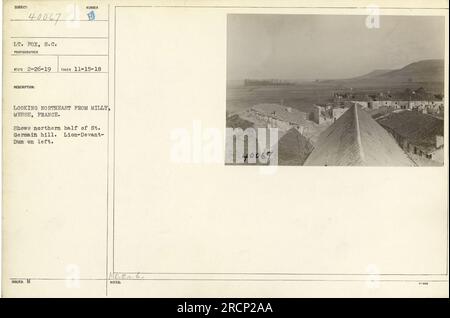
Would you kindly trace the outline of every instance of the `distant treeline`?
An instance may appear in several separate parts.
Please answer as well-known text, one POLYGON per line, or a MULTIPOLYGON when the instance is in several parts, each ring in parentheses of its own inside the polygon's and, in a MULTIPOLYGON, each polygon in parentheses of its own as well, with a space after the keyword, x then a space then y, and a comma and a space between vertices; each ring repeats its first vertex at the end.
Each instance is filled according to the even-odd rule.
POLYGON ((245 79, 244 81, 244 85, 247 86, 252 86, 271 85, 294 85, 295 83, 294 81, 290 81, 277 79, 264 79, 260 80, 254 79, 245 79))

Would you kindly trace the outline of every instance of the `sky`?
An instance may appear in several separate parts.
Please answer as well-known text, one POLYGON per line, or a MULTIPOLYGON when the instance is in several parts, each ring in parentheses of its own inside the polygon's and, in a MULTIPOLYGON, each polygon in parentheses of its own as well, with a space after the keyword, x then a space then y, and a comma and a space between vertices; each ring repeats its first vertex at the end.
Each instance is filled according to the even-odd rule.
POLYGON ((445 59, 445 24, 443 17, 420 16, 380 16, 379 28, 367 28, 366 23, 366 16, 296 15, 260 15, 233 14, 228 16, 227 31, 227 79, 232 80, 267 78, 312 80, 317 79, 334 79, 349 78, 366 74, 377 69, 398 69, 410 63, 426 59, 445 59))

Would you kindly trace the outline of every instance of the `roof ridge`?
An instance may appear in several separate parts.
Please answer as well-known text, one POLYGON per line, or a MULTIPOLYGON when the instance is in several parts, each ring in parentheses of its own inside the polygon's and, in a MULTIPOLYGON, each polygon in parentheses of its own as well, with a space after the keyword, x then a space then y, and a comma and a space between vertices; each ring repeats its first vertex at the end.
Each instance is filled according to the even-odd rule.
POLYGON ((404 151, 386 129, 379 125, 361 105, 352 105, 350 108, 322 133, 315 145, 313 150, 305 161, 305 165, 332 165, 341 166, 345 165, 360 166, 409 166, 413 163, 407 156, 404 151))
POLYGON ((354 105, 354 114, 355 128, 355 132, 358 149, 359 155, 362 162, 365 162, 365 157, 364 150, 362 144, 360 128, 359 121, 358 111, 358 107, 355 103, 354 105))

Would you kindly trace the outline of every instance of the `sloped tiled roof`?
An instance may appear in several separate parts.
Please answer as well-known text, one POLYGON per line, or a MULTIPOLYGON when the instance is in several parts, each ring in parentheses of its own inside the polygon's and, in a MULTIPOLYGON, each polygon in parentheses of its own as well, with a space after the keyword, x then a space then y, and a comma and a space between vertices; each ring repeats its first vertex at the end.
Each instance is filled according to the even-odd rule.
POLYGON ((444 120, 433 116, 414 111, 405 110, 398 112, 392 112, 378 120, 379 124, 392 130, 410 142, 414 144, 430 150, 435 148, 436 135, 444 136, 444 120))
POLYGON ((315 166, 410 166, 414 165, 413 163, 388 132, 382 127, 360 106, 354 105, 345 112, 340 118, 321 134, 313 150, 306 160, 304 165, 315 166))
POLYGON ((280 139, 278 143, 278 165, 303 165, 304 162, 313 148, 311 142, 295 128, 292 128, 284 134, 280 139))
POLYGON ((262 104, 258 104, 252 107, 253 110, 264 114, 268 116, 276 118, 284 121, 293 123, 297 124, 301 124, 307 117, 307 113, 302 112, 295 109, 291 108, 291 111, 287 111, 288 107, 277 104, 264 103, 262 104))

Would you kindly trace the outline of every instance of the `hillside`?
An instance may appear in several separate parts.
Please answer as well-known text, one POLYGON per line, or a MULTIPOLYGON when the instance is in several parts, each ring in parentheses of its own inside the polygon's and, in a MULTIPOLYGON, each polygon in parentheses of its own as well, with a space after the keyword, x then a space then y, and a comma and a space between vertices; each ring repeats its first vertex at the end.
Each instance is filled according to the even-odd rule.
POLYGON ((335 83, 339 83, 343 85, 357 87, 365 86, 368 87, 377 87, 381 85, 399 86, 417 83, 439 84, 437 86, 443 89, 444 77, 444 60, 435 59, 433 60, 424 60, 409 64, 400 69, 394 70, 375 70, 367 74, 353 78, 340 80, 336 80, 335 83))
POLYGON ((412 63, 398 70, 394 70, 389 72, 385 72, 381 74, 376 74, 370 78, 375 79, 380 79, 389 81, 400 82, 444 82, 444 60, 424 60, 414 63, 412 63))
POLYGON ((353 78, 349 79, 352 80, 360 80, 369 79, 374 77, 381 76, 384 74, 391 72, 393 70, 387 69, 381 70, 381 69, 379 70, 375 70, 367 74, 353 78))

